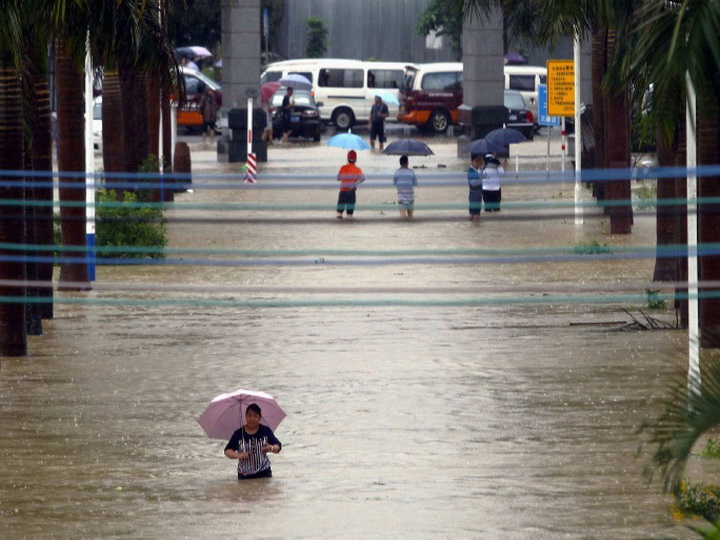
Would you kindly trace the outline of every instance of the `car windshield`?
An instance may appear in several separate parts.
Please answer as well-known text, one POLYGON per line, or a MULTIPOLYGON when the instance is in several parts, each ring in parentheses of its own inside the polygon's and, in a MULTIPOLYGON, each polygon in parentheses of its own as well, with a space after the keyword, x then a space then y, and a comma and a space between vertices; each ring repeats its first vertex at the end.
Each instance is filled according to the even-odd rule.
MULTIPOLYGON (((295 90, 293 94, 293 98, 295 102, 295 105, 304 106, 315 107, 315 103, 311 94, 306 91, 295 90)), ((281 88, 276 91, 271 100, 271 104, 276 107, 280 107, 286 92, 286 88, 281 88)))
POLYGON ((522 95, 518 94, 510 94, 506 93, 504 97, 504 105, 509 109, 525 109, 525 103, 522 95))

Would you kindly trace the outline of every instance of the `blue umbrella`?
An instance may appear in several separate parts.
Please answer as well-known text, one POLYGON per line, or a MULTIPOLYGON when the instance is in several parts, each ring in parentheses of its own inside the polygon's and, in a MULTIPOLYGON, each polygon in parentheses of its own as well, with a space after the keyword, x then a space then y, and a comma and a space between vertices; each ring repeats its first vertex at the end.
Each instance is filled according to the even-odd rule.
POLYGON ((483 155, 490 153, 503 152, 507 152, 507 148, 500 144, 484 139, 478 139, 473 141, 464 148, 464 153, 479 154, 483 155))
POLYGON ((435 154, 424 142, 406 138, 398 140, 392 142, 384 149, 383 153, 390 155, 426 156, 435 154))
POLYGON ((330 146, 340 148, 347 150, 366 150, 370 149, 370 145, 360 137, 350 132, 337 134, 335 135, 328 140, 327 145, 330 146))
POLYGON ((484 137, 487 141, 507 147, 508 145, 527 141, 527 138, 518 130, 511 128, 501 128, 490 132, 484 137))
POLYGON ((377 91, 373 93, 373 97, 378 96, 387 104, 395 105, 399 105, 399 101, 396 95, 389 91, 377 91))

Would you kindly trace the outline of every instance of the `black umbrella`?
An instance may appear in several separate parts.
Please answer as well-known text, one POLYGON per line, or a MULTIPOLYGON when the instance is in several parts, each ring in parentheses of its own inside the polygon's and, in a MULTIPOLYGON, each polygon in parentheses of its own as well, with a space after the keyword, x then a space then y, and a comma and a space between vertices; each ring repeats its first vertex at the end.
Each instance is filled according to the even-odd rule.
POLYGON ((508 145, 527 141, 527 138, 518 130, 511 128, 500 128, 502 129, 497 129, 490 132, 485 136, 485 139, 495 144, 503 146, 506 151, 508 145))
POLYGON ((486 139, 478 139, 473 141, 466 146, 463 153, 470 153, 471 155, 478 154, 485 155, 489 153, 506 152, 507 148, 500 144, 490 141, 486 139))
POLYGON ((389 155, 427 156, 428 155, 433 155, 434 153, 424 142, 411 139, 402 139, 391 142, 384 150, 383 153, 389 155))

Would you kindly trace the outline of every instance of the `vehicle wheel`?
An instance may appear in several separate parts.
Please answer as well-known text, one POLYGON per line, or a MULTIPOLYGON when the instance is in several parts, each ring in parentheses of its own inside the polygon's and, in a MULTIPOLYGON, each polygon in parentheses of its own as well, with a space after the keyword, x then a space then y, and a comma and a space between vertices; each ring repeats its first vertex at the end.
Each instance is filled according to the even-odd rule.
POLYGON ((434 111, 431 116, 429 120, 428 124, 430 131, 437 134, 441 134, 446 133, 450 124, 450 118, 446 111, 434 111))
POLYGON ((534 129, 528 129, 524 134, 526 137, 528 141, 533 141, 535 132, 534 129))
POLYGON ((319 142, 321 139, 321 134, 319 130, 313 137, 313 141, 315 142, 319 142))
POLYGON ((344 108, 336 110, 333 114, 332 121, 338 130, 346 130, 350 129, 353 125, 355 121, 354 116, 351 110, 344 108))

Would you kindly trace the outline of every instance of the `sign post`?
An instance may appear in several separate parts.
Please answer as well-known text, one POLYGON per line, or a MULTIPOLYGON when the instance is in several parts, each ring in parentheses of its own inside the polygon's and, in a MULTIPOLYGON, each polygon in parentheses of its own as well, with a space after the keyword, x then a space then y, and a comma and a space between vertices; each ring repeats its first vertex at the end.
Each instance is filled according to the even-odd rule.
POLYGON ((548 127, 547 157, 546 170, 549 170, 550 149, 551 139, 551 128, 560 125, 560 118, 557 116, 550 116, 547 111, 547 106, 548 102, 547 95, 547 84, 542 84, 538 86, 538 104, 539 108, 538 115, 538 123, 539 125, 548 127))
MULTIPOLYGON (((563 128, 563 163, 565 154, 565 117, 576 117, 576 101, 575 62, 571 60, 547 60, 547 69, 548 114, 562 116, 563 128)), ((582 210, 580 198, 581 193, 580 184, 580 162, 576 160, 575 188, 574 192, 575 206, 575 225, 582 224, 582 210)), ((582 143, 578 136, 581 125, 575 125, 576 157, 578 153, 578 146, 582 143)))

